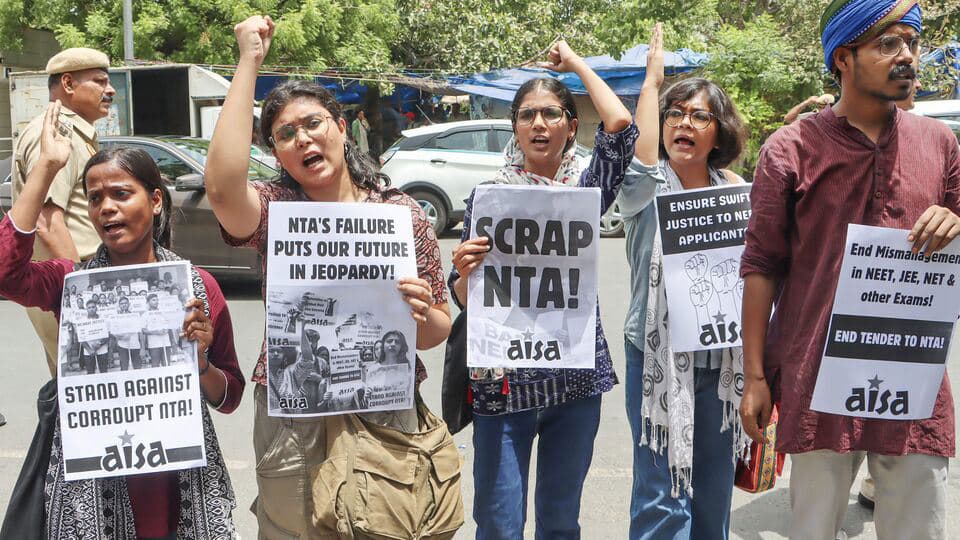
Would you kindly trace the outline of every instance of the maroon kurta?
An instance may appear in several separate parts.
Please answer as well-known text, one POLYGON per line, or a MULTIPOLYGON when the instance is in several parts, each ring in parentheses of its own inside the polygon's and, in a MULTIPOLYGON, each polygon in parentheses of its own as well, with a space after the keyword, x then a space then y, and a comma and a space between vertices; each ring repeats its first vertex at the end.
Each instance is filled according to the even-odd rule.
POLYGON ((845 452, 862 450, 890 455, 914 453, 953 457, 955 441, 954 407, 948 379, 944 378, 931 418, 919 421, 861 419, 812 411, 810 405, 823 351, 849 223, 909 229, 930 205, 941 205, 957 213, 960 208, 960 152, 955 136, 940 122, 896 110, 893 120, 876 144, 828 107, 818 114, 778 130, 762 147, 751 193, 752 209, 741 266, 741 275, 758 272, 776 278, 779 286, 765 344, 764 367, 780 409, 777 450, 794 453, 823 449, 845 452))

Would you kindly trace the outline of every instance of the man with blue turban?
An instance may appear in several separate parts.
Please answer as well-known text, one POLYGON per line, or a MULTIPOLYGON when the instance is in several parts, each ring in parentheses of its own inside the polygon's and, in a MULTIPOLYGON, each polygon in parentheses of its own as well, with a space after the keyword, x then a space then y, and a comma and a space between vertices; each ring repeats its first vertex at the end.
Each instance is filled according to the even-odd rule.
MULTIPOLYGON (((825 63, 841 85, 841 96, 837 104, 776 131, 761 148, 751 193, 752 213, 740 266, 745 285, 743 307, 744 392, 740 408, 743 427, 754 440, 760 440, 774 401, 779 403, 776 449, 791 454, 791 540, 827 540, 835 538, 847 508, 851 486, 864 459, 875 482, 876 531, 879 540, 945 540, 947 463, 955 451, 955 422, 952 396, 946 376, 932 384, 917 363, 932 361, 911 348, 856 347, 848 354, 831 350, 831 361, 822 363, 839 275, 849 223, 910 230, 902 251, 930 254, 947 246, 960 232, 960 149, 952 132, 941 122, 900 111, 895 103, 908 97, 914 87, 920 50, 921 10, 916 0, 834 0, 820 19, 825 63), (920 385, 937 392, 931 416, 903 421, 885 407, 865 412, 848 404, 857 391, 879 395, 909 392, 910 407, 918 406, 920 385)), ((885 310, 859 291, 846 293, 854 305, 844 305, 846 312, 866 314, 885 310)), ((875 332, 873 318, 863 316, 854 332, 875 332)), ((884 332, 911 333, 895 323, 884 332)), ((890 317, 896 317, 897 307, 888 302, 890 317)), ((923 261, 908 264, 922 273, 923 261)), ((937 361, 946 361, 945 348, 937 361)))

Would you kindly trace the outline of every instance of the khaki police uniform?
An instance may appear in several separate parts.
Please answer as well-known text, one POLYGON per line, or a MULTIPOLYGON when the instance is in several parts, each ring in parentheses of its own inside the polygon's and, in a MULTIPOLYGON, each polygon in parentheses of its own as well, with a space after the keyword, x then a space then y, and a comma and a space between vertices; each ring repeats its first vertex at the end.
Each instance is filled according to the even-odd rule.
MULTIPOLYGON (((82 183, 82 174, 88 159, 100 149, 95 128, 76 113, 62 105, 60 119, 62 125, 71 128, 72 149, 70 158, 53 180, 45 201, 54 204, 63 210, 64 221, 82 261, 94 255, 100 243, 99 237, 87 212, 87 202, 82 183)), ((45 113, 31 120, 20 133, 15 146, 12 173, 12 197, 15 202, 22 190, 29 172, 38 161, 41 153, 40 138, 45 113)), ((53 314, 36 308, 27 308, 27 313, 44 346, 47 362, 52 376, 57 376, 57 365, 59 324, 53 314)), ((47 68, 48 74, 54 74, 108 66, 103 64, 107 57, 98 51, 87 49, 68 49, 51 58, 47 68)), ((38 237, 34 244, 33 260, 48 260, 53 256, 38 237)))

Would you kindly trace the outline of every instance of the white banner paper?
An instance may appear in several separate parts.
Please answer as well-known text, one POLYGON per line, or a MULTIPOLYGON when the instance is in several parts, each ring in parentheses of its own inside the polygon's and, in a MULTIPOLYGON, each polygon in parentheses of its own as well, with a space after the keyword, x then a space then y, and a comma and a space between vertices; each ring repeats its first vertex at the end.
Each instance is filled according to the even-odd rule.
POLYGON ((960 300, 960 290, 956 282, 960 274, 960 244, 952 244, 929 259, 913 254, 907 239, 909 231, 850 224, 848 228, 845 249, 824 352, 811 405, 813 410, 849 416, 898 420, 930 418, 942 380, 960 300))
POLYGON ((656 200, 659 228, 663 249, 663 270, 669 314, 669 329, 672 348, 676 352, 705 350, 741 346, 741 311, 743 283, 739 276, 740 258, 743 250, 744 236, 751 212, 749 198, 750 184, 732 185, 674 192, 657 196, 656 200))
POLYGON ((307 203, 274 203, 270 204, 267 279, 268 398, 270 416, 314 416, 368 411, 406 409, 413 406, 416 327, 410 308, 397 289, 397 279, 418 276, 410 208, 389 204, 307 203), (393 371, 390 380, 372 381, 365 376, 378 366, 401 365, 408 369, 393 371))
POLYGON ((480 185, 476 188, 471 225, 472 237, 489 236, 492 248, 482 263, 468 278, 468 365, 472 367, 547 368, 596 368, 596 328, 600 193, 598 189, 530 186, 480 185))
MULTIPOLYGON (((58 363, 60 416, 66 480, 72 480, 152 473, 204 466, 206 462, 202 423, 201 399, 194 342, 185 341, 147 350, 143 357, 139 348, 122 348, 121 340, 139 343, 143 330, 143 309, 137 311, 128 298, 113 296, 114 303, 64 311, 61 315, 60 348, 58 363), (87 354, 75 343, 106 339, 102 354, 87 354)), ((157 279, 163 273, 170 273, 181 287, 193 291, 188 261, 116 267, 70 273, 65 280, 65 290, 85 290, 89 285, 110 291, 118 281, 123 288, 144 279, 157 279)), ((179 308, 179 319, 181 325, 185 313, 179 308)))

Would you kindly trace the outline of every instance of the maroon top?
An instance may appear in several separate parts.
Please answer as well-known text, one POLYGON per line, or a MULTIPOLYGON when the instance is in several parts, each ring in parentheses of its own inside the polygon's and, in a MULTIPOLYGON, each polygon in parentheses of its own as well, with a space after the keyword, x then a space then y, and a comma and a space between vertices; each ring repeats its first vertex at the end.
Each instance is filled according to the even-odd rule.
MULTIPOLYGON (((386 189, 382 191, 370 191, 365 199, 359 202, 370 203, 396 204, 408 207, 411 211, 417 267, 419 276, 430 284, 435 304, 447 304, 448 298, 437 238, 423 211, 414 199, 398 190, 386 189)), ((261 257, 262 294, 266 299, 266 276, 269 203, 273 201, 310 201, 301 190, 293 189, 276 183, 254 182, 260 198, 261 209, 260 218, 257 228, 250 237, 243 239, 233 237, 221 227, 221 234, 227 244, 232 246, 251 247, 257 249, 261 257)), ((266 361, 266 337, 262 345, 260 354, 251 381, 266 386, 267 382, 266 361)), ((426 371, 419 357, 416 357, 416 376, 415 380, 418 385, 427 377, 426 371)))
POLYGON ((917 421, 863 419, 811 411, 810 405, 823 351, 849 223, 909 229, 930 205, 941 205, 955 212, 960 208, 960 151, 955 137, 943 123, 896 110, 893 121, 875 144, 829 107, 818 114, 777 130, 761 149, 751 194, 752 209, 741 266, 741 276, 756 272, 778 279, 774 313, 769 325, 763 363, 776 400, 780 402, 777 449, 791 454, 827 448, 839 452, 866 451, 889 455, 914 453, 953 457, 955 437, 954 408, 949 382, 945 375, 931 418, 917 421))
MULTIPOLYGON (((67 259, 55 259, 39 262, 30 262, 34 244, 34 235, 17 231, 8 214, 0 222, 0 295, 26 307, 36 307, 52 312, 59 318, 64 277, 74 270, 74 263, 67 259)), ((165 537, 176 531, 178 518, 179 496, 177 482, 176 471, 129 476, 127 482, 137 530, 139 536, 151 538, 165 537)), ((237 360, 233 338, 232 323, 225 299, 215 279, 207 271, 197 268, 206 288, 214 339, 208 350, 209 361, 223 371, 227 384, 223 402, 216 408, 223 413, 230 413, 237 408, 242 398, 245 382, 237 360)))

